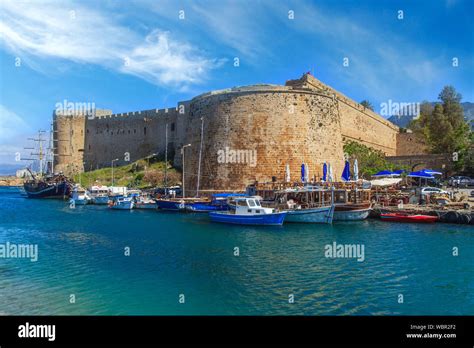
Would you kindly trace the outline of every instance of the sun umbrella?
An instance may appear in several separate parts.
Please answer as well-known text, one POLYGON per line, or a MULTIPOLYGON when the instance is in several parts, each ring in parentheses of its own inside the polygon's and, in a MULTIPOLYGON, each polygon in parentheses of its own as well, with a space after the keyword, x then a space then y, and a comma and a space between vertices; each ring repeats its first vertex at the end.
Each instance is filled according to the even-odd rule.
POLYGON ((304 184, 306 176, 306 170, 305 165, 306 164, 302 163, 301 168, 301 180, 304 184))
POLYGON ((345 181, 349 181, 351 176, 350 173, 350 165, 349 161, 346 161, 345 164, 344 169, 342 173, 341 178, 345 181))
POLYGON ((420 171, 426 173, 428 174, 431 175, 442 175, 442 173, 440 172, 429 169, 424 169, 420 171))
POLYGON ((392 174, 394 176, 400 176, 403 172, 404 174, 405 170, 395 170, 397 171, 393 171, 392 174))
POLYGON ((286 164, 285 173, 285 180, 288 184, 291 180, 290 173, 290 169, 289 164, 286 164))
POLYGON ((383 170, 371 176, 376 177, 391 176, 394 174, 391 171, 387 170, 383 170))
POLYGON ((333 173, 333 169, 330 163, 328 166, 328 180, 329 182, 333 182, 334 180, 333 173))
POLYGON ((422 178, 430 179, 434 179, 434 177, 430 174, 423 171, 418 171, 414 172, 410 172, 407 176, 409 177, 422 178))
POLYGON ((325 182, 327 181, 327 170, 328 172, 327 164, 328 163, 324 162, 323 167, 323 176, 322 181, 325 182))
POLYGON ((354 180, 357 181, 358 181, 359 177, 358 178, 359 171, 358 164, 358 160, 356 159, 355 158, 353 170, 354 172, 354 180))

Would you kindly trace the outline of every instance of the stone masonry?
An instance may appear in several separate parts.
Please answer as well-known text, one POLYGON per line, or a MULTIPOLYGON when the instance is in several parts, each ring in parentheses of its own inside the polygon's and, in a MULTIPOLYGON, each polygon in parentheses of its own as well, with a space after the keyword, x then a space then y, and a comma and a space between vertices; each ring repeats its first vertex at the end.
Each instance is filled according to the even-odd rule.
POLYGON ((55 144, 56 149, 55 169, 70 173, 110 166, 112 160, 117 159, 117 166, 154 154, 163 155, 165 151, 165 128, 168 135, 168 156, 178 168, 182 165, 182 145, 192 144, 185 149, 185 181, 187 194, 193 195, 196 191, 200 151, 201 155, 200 189, 232 190, 245 188, 249 183, 271 181, 273 176, 280 181, 284 180, 286 163, 290 166, 291 181, 300 181, 300 166, 304 161, 309 167, 309 177, 322 177, 322 162, 332 163, 335 177, 339 179, 344 165, 343 142, 353 140, 382 151, 388 156, 401 155, 397 150, 399 128, 375 113, 327 86, 309 74, 305 74, 300 79, 287 81, 285 85, 256 85, 209 92, 198 96, 189 101, 181 102, 174 108, 114 114, 108 110, 96 110, 95 116, 54 114, 55 144), (201 125, 203 129, 201 144, 201 125))

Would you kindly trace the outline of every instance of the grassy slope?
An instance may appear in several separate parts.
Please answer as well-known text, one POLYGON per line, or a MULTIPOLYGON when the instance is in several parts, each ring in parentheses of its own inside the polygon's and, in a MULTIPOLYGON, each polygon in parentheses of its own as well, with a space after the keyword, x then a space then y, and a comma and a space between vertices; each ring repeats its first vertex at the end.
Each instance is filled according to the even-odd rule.
MULTIPOLYGON (((163 162, 157 162, 148 164, 146 160, 139 160, 127 165, 114 167, 114 186, 124 186, 140 188, 146 188, 155 186, 144 180, 145 174, 149 171, 153 171, 163 176, 165 163, 163 162)), ((110 186, 112 183, 112 168, 103 168, 92 171, 74 175, 73 179, 76 183, 80 183, 84 187, 89 187, 97 184, 110 186)), ((168 185, 175 185, 179 183, 180 173, 175 169, 169 166, 168 167, 168 185)), ((163 186, 162 184, 158 184, 158 186, 163 186)))

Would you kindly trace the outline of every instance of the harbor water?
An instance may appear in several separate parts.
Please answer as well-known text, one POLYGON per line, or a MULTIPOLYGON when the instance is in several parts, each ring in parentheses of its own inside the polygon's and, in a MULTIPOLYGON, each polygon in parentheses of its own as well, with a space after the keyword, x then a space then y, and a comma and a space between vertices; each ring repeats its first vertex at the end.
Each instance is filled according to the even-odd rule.
POLYGON ((146 210, 119 211, 103 206, 86 205, 70 208, 67 202, 59 200, 37 200, 25 198, 19 188, 0 188, 0 244, 35 244, 38 248, 37 262, 24 258, 0 258, 0 314, 5 315, 356 315, 474 315, 474 229, 469 225, 441 224, 407 224, 384 222, 373 219, 357 222, 334 223, 330 225, 288 224, 278 227, 246 227, 211 223, 206 215, 162 212, 146 210), (327 248, 335 243, 363 245, 364 259, 351 257, 327 258, 327 248))

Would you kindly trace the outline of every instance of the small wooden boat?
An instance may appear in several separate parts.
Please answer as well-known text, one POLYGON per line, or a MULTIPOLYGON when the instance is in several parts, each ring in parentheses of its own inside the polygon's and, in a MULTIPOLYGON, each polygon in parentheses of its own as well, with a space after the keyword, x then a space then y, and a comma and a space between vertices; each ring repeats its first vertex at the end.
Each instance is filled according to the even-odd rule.
POLYGON ((184 200, 180 199, 157 199, 156 202, 158 209, 162 210, 173 211, 181 211, 185 209, 185 205, 184 200))
POLYGON ((155 200, 149 197, 144 196, 140 196, 135 198, 134 208, 139 209, 156 209, 158 208, 157 204, 155 200))
POLYGON ((366 219, 369 215, 371 210, 371 205, 369 201, 368 203, 350 204, 335 204, 334 221, 355 221, 362 220, 366 219))
POLYGON ((160 199, 156 199, 156 204, 160 210, 173 211, 185 211, 187 205, 195 204, 196 203, 200 203, 205 204, 210 202, 206 199, 200 198, 164 198, 160 199))
POLYGON ((89 190, 92 201, 93 204, 102 205, 108 204, 109 198, 109 190, 107 186, 92 186, 89 190))
POLYGON ((333 221, 358 221, 366 219, 369 215, 371 210, 370 193, 370 189, 339 188, 339 189, 334 190, 334 200, 335 208, 333 221))
POLYGON ((272 195, 265 194, 270 199, 261 202, 266 206, 278 209, 287 213, 285 222, 300 223, 327 223, 331 224, 333 220, 334 210, 334 206, 332 203, 332 195, 331 191, 324 188, 316 187, 304 187, 296 189, 287 189, 279 191, 274 191, 272 195))
POLYGON ((234 195, 232 194, 226 194, 220 193, 222 194, 216 194, 212 195, 212 199, 208 202, 204 202, 200 201, 196 202, 185 203, 185 210, 189 212, 201 212, 205 213, 215 211, 227 211, 231 209, 231 205, 229 203, 228 199, 234 195))
POLYGON ((133 197, 116 197, 113 201, 109 202, 109 207, 113 209, 124 210, 129 210, 133 209, 134 205, 134 201, 133 197))
POLYGON ((331 206, 317 207, 303 209, 299 209, 285 210, 287 214, 285 221, 287 222, 302 223, 326 223, 331 224, 333 220, 334 211, 334 207, 332 204, 331 206))
POLYGON ((287 214, 286 212, 277 212, 272 208, 265 208, 261 206, 259 199, 251 197, 247 198, 235 198, 236 206, 236 210, 210 212, 209 215, 210 219, 214 222, 244 225, 282 225, 287 214))
POLYGON ((411 215, 402 213, 381 213, 380 218, 384 221, 402 222, 419 223, 432 223, 437 222, 438 218, 437 216, 423 215, 419 214, 415 215, 411 215))
POLYGON ((78 186, 75 186, 71 195, 71 200, 74 201, 75 206, 76 205, 84 205, 88 204, 92 200, 91 199, 87 191, 82 188, 78 186))

